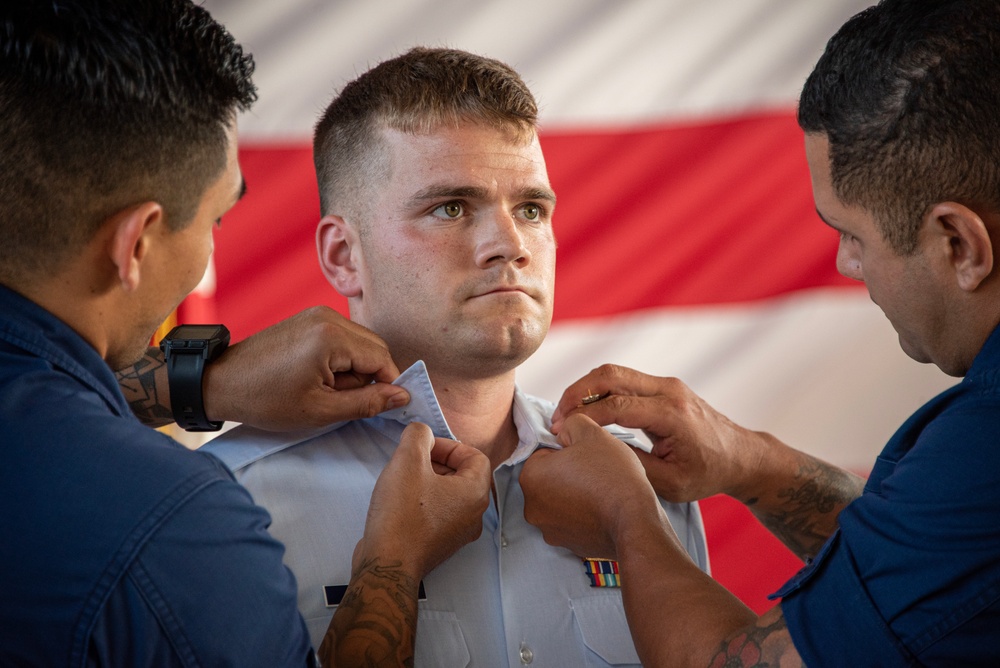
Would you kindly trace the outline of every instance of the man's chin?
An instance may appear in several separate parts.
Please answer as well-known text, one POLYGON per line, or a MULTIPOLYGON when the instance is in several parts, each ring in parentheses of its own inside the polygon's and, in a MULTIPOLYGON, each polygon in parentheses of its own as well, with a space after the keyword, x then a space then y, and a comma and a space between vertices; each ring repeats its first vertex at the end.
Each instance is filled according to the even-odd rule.
POLYGON ((507 331, 502 335, 491 337, 487 340, 480 339, 468 347, 464 355, 475 368, 476 375, 497 375, 514 370, 537 351, 544 336, 532 336, 520 331, 511 332, 507 331))
POLYGON ((144 358, 149 346, 144 344, 117 353, 113 355, 109 355, 106 361, 111 369, 116 372, 127 369, 134 366, 144 358))
POLYGON ((952 376, 964 376, 965 370, 957 367, 944 360, 937 358, 921 347, 909 344, 902 336, 899 336, 899 344, 905 354, 913 360, 922 364, 932 364, 938 367, 942 372, 952 376))

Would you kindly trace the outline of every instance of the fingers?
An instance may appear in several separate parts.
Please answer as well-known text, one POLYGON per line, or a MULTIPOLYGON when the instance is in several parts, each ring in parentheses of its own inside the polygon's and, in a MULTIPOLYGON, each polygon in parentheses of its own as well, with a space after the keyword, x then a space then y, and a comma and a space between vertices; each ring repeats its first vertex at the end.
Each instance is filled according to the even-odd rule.
POLYGON ((407 425, 401 436, 399 448, 407 448, 419 452, 423 462, 437 472, 444 470, 460 477, 477 478, 490 477, 489 460, 487 456, 475 448, 463 443, 451 439, 435 437, 429 427, 424 424, 415 422, 407 425))
POLYGON ((459 548, 478 537, 482 529, 482 515, 489 505, 490 477, 489 461, 486 455, 467 445, 452 440, 434 437, 429 427, 419 423, 410 423, 403 431, 396 451, 380 477, 375 489, 380 492, 377 500, 398 510, 389 522, 384 522, 372 513, 378 497, 373 493, 366 533, 373 541, 396 542, 406 545, 406 559, 414 564, 414 572, 421 577, 459 548))
POLYGON ((594 452, 584 452, 585 456, 577 459, 594 469, 594 475, 600 478, 606 477, 603 469, 608 467, 611 461, 626 462, 626 465, 634 468, 638 466, 633 449, 612 435, 587 416, 575 413, 567 418, 562 429, 557 438, 567 454, 572 453, 579 448, 600 449, 600 453, 594 452))
POLYGON ((567 418, 559 439, 563 446, 562 450, 538 449, 525 461, 520 476, 521 487, 524 495, 524 516, 527 521, 540 529, 547 543, 564 547, 579 555, 612 557, 617 553, 613 537, 621 513, 630 513, 632 508, 643 508, 652 500, 654 508, 658 506, 641 467, 628 446, 612 436, 585 415, 572 415, 567 418))
POLYGON ((412 451, 419 454, 420 458, 427 460, 429 465, 430 454, 435 446, 435 438, 430 427, 422 423, 416 422, 412 422, 405 427, 401 435, 399 445, 397 450, 412 451))
MULTIPOLYGON (((351 321, 329 307, 323 306, 313 306, 274 326, 295 334, 300 338, 299 345, 308 345, 320 352, 327 358, 329 377, 325 379, 330 386, 340 388, 335 377, 339 374, 354 374, 366 384, 372 380, 390 383, 400 374, 392 359, 386 343, 376 334, 362 325, 351 321)), ((350 381, 340 380, 341 384, 350 381)))
POLYGON ((343 326, 330 325, 330 330, 324 335, 324 340, 329 348, 329 369, 334 378, 330 385, 336 386, 336 378, 340 375, 348 373, 363 377, 364 380, 373 380, 381 382, 390 383, 399 376, 399 372, 384 342, 379 339, 372 341, 369 336, 376 335, 358 325, 345 320, 343 326), (348 323, 353 327, 345 327, 348 323), (364 333, 358 332, 359 327, 364 333))
POLYGON ((350 320, 328 306, 315 306, 306 309, 288 320, 300 319, 312 322, 317 326, 330 325, 345 330, 353 336, 362 339, 366 339, 372 344, 388 349, 387 344, 376 334, 367 328, 350 320))
POLYGON ((595 417, 597 408, 613 397, 632 396, 654 396, 660 393, 660 386, 666 379, 651 376, 629 368, 610 364, 606 364, 593 370, 571 385, 565 390, 553 415, 553 427, 560 426, 562 422, 570 413, 582 411, 595 418, 599 423, 608 424, 595 417), (601 399, 584 404, 583 400, 590 397, 601 397, 601 399))
MULTIPOLYGON (((318 420, 319 423, 371 417, 381 412, 405 405, 409 402, 410 398, 405 389, 385 383, 376 383, 353 389, 325 393, 323 411, 325 420, 318 420)), ((318 406, 313 408, 318 411, 318 406)))
POLYGON ((606 438, 615 439, 611 435, 588 416, 580 414, 574 414, 565 421, 564 426, 557 437, 559 443, 564 447, 573 447, 579 443, 606 438))
POLYGON ((472 479, 490 478, 490 466, 488 457, 477 449, 457 441, 437 437, 430 455, 433 462, 443 465, 454 471, 455 475, 472 479))
POLYGON ((695 501, 708 496, 699 488, 695 488, 689 476, 685 474, 682 468, 671 464, 659 457, 638 449, 633 450, 643 468, 647 478, 658 496, 668 501, 678 503, 695 501))
MULTIPOLYGON (((335 378, 339 375, 348 372, 355 375, 360 375, 364 381, 372 381, 390 383, 394 381, 400 374, 388 350, 373 344, 359 345, 346 342, 332 352, 329 362, 331 371, 335 378)), ((336 379, 332 385, 336 386, 336 379)))

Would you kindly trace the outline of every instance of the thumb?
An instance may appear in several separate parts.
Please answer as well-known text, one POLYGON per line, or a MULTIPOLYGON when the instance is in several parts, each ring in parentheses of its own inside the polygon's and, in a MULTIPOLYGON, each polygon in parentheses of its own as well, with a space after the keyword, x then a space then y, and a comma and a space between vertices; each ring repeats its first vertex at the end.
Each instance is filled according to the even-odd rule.
POLYGON ((411 458, 416 458, 430 466, 431 458, 431 453, 435 445, 435 438, 431 429, 425 424, 414 422, 405 427, 401 435, 397 451, 411 458))
POLYGON ((600 438, 608 433, 590 418, 581 414, 574 414, 567 417, 560 432, 557 437, 560 444, 564 447, 573 447, 578 444, 595 438, 600 438))
POLYGON ((355 419, 371 417, 380 413, 409 403, 410 398, 405 389, 387 383, 375 383, 352 389, 337 390, 331 394, 331 414, 335 416, 335 420, 355 419))
POLYGON ((460 442, 443 438, 437 438, 434 443, 434 447, 430 454, 432 461, 444 466, 453 471, 457 476, 475 479, 490 479, 490 467, 489 458, 476 448, 460 442))

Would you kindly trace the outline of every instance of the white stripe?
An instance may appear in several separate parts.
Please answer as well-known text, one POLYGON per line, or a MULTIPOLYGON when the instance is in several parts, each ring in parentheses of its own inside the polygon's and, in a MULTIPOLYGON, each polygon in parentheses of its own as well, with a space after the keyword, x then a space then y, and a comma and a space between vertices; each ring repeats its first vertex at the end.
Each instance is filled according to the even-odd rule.
POLYGON ((511 64, 521 73, 541 103, 543 125, 548 128, 628 124, 793 105, 804 80, 828 40, 845 19, 872 3, 868 0, 627 0, 492 0, 473 2, 430 0, 206 0, 205 5, 256 57, 260 102, 241 122, 241 131, 250 139, 308 138, 316 118, 337 89, 366 69, 415 45, 452 46, 495 57, 511 64))
POLYGON ((596 321, 556 323, 541 348, 518 372, 518 382, 525 391, 557 402, 564 388, 595 367, 607 362, 625 365, 654 375, 679 377, 713 406, 741 425, 772 433, 793 446, 852 470, 867 473, 883 445, 906 417, 928 399, 957 382, 934 367, 913 362, 900 350, 894 330, 863 290, 817 290, 752 305, 686 309, 661 309, 596 321))

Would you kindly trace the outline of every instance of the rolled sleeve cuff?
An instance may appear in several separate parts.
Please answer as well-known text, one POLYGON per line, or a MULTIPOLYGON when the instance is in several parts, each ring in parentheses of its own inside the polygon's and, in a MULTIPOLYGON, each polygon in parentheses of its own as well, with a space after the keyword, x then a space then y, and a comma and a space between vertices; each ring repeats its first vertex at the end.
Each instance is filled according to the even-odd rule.
POLYGON ((794 646, 807 666, 881 665, 920 665, 894 634, 876 608, 859 576, 851 554, 838 530, 816 558, 770 598, 782 598, 781 606, 794 646))

